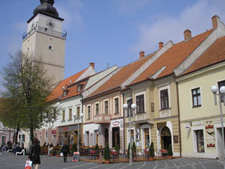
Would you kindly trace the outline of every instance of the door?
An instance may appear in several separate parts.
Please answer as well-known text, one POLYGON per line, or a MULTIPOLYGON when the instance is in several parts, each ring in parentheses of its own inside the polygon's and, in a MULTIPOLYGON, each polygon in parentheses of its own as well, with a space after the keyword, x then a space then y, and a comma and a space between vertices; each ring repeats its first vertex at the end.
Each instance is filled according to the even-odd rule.
POLYGON ((172 147, 171 140, 171 133, 168 127, 165 126, 161 131, 161 149, 168 149, 169 145, 171 144, 172 147))
POLYGON ((109 137, 108 128, 106 128, 105 131, 105 147, 108 143, 109 145, 109 137))
POLYGON ((119 127, 114 127, 112 130, 113 134, 112 132, 113 136, 112 140, 113 138, 113 147, 115 147, 116 143, 120 148, 120 132, 119 127))

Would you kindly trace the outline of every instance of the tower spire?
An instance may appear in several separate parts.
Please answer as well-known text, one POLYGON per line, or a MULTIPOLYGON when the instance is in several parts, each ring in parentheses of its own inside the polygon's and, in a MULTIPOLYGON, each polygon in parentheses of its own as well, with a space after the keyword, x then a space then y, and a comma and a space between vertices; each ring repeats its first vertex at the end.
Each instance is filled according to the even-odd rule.
POLYGON ((40 0, 41 4, 45 3, 49 4, 53 6, 54 2, 54 0, 40 0))

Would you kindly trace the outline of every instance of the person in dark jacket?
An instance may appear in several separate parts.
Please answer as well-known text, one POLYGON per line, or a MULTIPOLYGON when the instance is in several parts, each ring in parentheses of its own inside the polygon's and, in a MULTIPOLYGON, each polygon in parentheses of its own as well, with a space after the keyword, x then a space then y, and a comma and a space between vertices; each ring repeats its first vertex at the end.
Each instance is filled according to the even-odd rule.
POLYGON ((34 138, 33 144, 31 145, 29 154, 29 158, 32 162, 32 165, 35 165, 35 169, 38 169, 38 165, 41 164, 40 155, 41 148, 40 147, 39 142, 37 138, 34 138))
POLYGON ((69 145, 68 146, 66 142, 65 142, 62 148, 61 152, 63 153, 63 158, 65 163, 67 160, 67 156, 69 152, 70 154, 69 145))

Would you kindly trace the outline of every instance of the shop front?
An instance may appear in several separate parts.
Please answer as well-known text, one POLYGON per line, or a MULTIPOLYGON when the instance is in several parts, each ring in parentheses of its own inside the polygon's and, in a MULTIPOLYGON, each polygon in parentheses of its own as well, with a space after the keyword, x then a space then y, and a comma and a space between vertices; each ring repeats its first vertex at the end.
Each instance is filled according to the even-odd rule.
MULTIPOLYGON (((76 124, 77 125, 63 126, 58 127, 58 143, 59 145, 63 145, 65 142, 70 145, 73 145, 74 143, 78 144, 78 125, 76 124)), ((84 143, 81 141, 83 140, 82 133, 82 125, 79 126, 79 132, 80 130, 79 134, 80 138, 79 136, 79 144, 80 144, 84 143)))

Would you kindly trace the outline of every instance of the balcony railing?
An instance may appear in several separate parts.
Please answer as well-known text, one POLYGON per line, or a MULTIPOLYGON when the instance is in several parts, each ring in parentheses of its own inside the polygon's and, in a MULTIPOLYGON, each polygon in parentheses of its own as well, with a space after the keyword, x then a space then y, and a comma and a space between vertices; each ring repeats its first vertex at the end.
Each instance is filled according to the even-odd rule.
POLYGON ((25 39, 35 32, 35 31, 48 34, 58 37, 60 37, 66 39, 67 33, 66 31, 62 32, 53 31, 53 30, 46 28, 41 27, 39 26, 35 26, 35 27, 31 29, 28 33, 26 33, 22 36, 23 40, 25 39))
POLYGON ((111 115, 107 114, 101 114, 99 115, 95 115, 93 121, 94 123, 99 124, 107 124, 111 122, 111 115))

